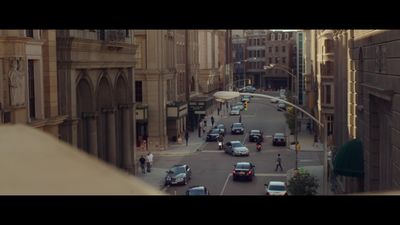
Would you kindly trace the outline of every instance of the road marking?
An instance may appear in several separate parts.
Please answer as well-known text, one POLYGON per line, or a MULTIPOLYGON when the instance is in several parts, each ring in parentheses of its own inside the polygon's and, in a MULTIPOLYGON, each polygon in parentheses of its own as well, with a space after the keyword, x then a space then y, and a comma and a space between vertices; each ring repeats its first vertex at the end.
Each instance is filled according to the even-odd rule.
POLYGON ((233 176, 231 175, 233 174, 229 173, 226 180, 224 185, 221 191, 220 195, 223 195, 224 192, 227 184, 229 180, 230 176, 233 176))
POLYGON ((255 173, 255 176, 258 177, 285 177, 288 175, 285 173, 255 173))
POLYGON ((203 150, 200 152, 214 153, 221 153, 224 151, 222 150, 203 150))
POLYGON ((242 143, 244 144, 247 136, 247 133, 245 133, 244 138, 242 143))

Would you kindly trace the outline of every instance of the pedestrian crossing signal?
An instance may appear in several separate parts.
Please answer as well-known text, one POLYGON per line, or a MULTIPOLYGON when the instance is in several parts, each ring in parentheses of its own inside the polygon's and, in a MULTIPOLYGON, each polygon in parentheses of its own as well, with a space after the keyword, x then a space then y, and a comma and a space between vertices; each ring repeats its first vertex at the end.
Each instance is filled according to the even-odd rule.
POLYGON ((248 102, 246 101, 244 104, 244 108, 246 112, 248 107, 248 102))

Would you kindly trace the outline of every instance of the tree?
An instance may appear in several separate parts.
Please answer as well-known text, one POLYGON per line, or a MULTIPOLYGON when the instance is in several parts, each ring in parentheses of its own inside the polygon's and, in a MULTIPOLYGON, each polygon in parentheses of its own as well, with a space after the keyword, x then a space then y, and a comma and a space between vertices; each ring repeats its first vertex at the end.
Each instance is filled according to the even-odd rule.
POLYGON ((315 176, 310 175, 308 172, 304 171, 298 171, 289 181, 288 188, 288 192, 292 195, 316 195, 318 187, 319 187, 318 180, 315 176))

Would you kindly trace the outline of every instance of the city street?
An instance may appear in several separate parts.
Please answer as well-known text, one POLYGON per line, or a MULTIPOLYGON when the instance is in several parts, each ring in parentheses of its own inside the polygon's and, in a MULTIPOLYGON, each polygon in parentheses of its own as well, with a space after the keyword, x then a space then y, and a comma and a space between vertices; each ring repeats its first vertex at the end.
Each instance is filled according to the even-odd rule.
MULTIPOLYGON (((276 110, 276 105, 271 103, 265 99, 258 99, 255 97, 250 100, 248 112, 242 111, 242 122, 245 127, 245 131, 244 135, 230 135, 230 128, 231 124, 239 121, 239 116, 225 116, 220 122, 224 123, 227 130, 225 135, 224 142, 235 140, 239 140, 249 148, 250 152, 250 156, 235 157, 225 153, 217 149, 217 142, 208 142, 200 148, 202 151, 182 156, 165 156, 159 160, 157 167, 168 168, 178 163, 187 164, 192 168, 192 178, 187 185, 167 187, 167 193, 174 195, 184 195, 188 187, 196 185, 205 185, 209 190, 211 195, 264 195, 264 184, 269 181, 287 181, 286 170, 295 168, 295 153, 286 147, 280 147, 272 146, 272 135, 276 132, 289 133, 285 120, 284 113, 276 110), (249 161, 256 165, 255 172, 256 176, 251 182, 247 181, 233 181, 231 174, 235 163, 241 161, 249 161), (263 147, 261 152, 256 152, 255 143, 248 143, 248 132, 252 129, 261 129, 264 133, 264 138, 263 147), (275 172, 275 161, 278 154, 281 154, 283 171, 275 172)), ((299 152, 299 166, 322 165, 322 152, 299 152)))

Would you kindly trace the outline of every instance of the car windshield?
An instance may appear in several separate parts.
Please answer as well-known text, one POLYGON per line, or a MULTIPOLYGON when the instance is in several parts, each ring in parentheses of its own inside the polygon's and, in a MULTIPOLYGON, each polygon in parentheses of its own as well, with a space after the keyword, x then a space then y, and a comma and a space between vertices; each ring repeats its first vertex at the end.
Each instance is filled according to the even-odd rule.
POLYGON ((242 128, 242 125, 240 124, 233 124, 233 128, 242 128))
POLYGON ((191 195, 205 195, 205 193, 204 189, 195 188, 197 189, 192 189, 188 190, 188 194, 191 195))
POLYGON ((260 135, 261 134, 260 131, 251 131, 251 135, 260 135))
POLYGON ((268 190, 277 191, 285 191, 285 186, 277 185, 270 185, 268 189, 268 190))
POLYGON ((219 129, 212 129, 210 133, 211 134, 219 134, 219 129))
POLYGON ((186 171, 184 166, 179 166, 181 167, 174 167, 170 169, 169 173, 178 174, 183 173, 187 172, 186 171))
POLYGON ((222 124, 220 124, 216 126, 218 127, 216 128, 220 129, 224 129, 224 125, 222 124))
POLYGON ((233 142, 232 145, 232 147, 244 147, 244 145, 242 143, 238 142, 233 142))
POLYGON ((284 135, 282 134, 275 134, 275 138, 284 138, 284 135))
POLYGON ((249 169, 250 168, 250 164, 246 163, 240 163, 235 165, 237 166, 234 168, 239 169, 249 169))

